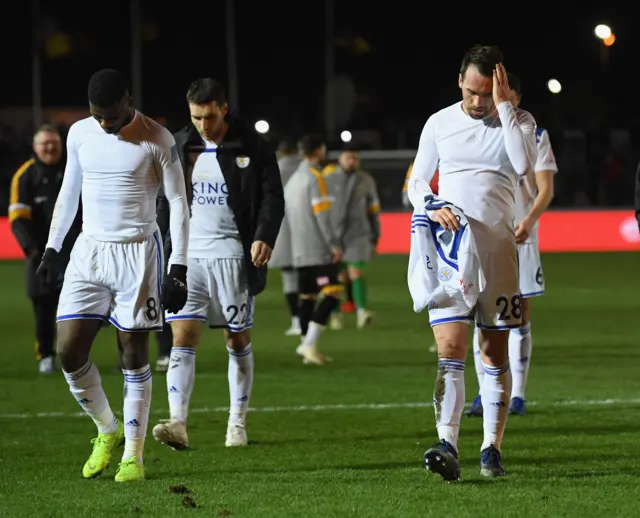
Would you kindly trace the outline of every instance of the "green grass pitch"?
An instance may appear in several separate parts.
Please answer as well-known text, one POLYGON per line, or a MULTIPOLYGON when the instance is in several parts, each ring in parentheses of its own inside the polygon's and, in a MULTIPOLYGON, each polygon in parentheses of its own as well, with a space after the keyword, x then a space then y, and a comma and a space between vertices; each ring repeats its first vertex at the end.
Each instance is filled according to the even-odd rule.
MULTIPOLYGON (((96 429, 88 417, 78 417, 79 410, 61 374, 45 377, 37 375, 33 354, 33 326, 29 303, 24 296, 22 263, 0 263, 0 359, 0 516, 15 517, 213 516, 248 517, 477 517, 640 516, 640 332, 640 257, 636 254, 556 254, 543 256, 548 294, 533 301, 533 355, 528 391, 529 415, 509 420, 502 450, 507 477, 491 482, 479 477, 479 449, 482 437, 482 420, 463 418, 460 443, 462 481, 450 485, 422 468, 422 454, 436 438, 431 400, 436 366, 435 354, 427 352, 432 339, 425 314, 414 314, 406 283, 406 256, 378 256, 369 268, 371 310, 376 311, 372 328, 358 331, 351 315, 343 332, 326 331, 321 346, 336 362, 326 367, 304 366, 294 352, 298 339, 283 336, 288 320, 277 271, 271 275, 268 290, 258 298, 253 340, 257 372, 248 424, 250 447, 226 450, 227 354, 219 331, 207 332, 198 353, 197 376, 189 424, 191 450, 177 453, 153 441, 151 427, 167 415, 165 375, 154 374, 152 406, 145 457, 148 480, 130 485, 114 483, 115 464, 96 480, 84 480, 80 474, 96 429), (180 484, 189 489, 191 500, 168 489, 180 484)), ((122 407, 122 375, 114 370, 116 360, 114 329, 102 331, 92 351, 114 410, 122 407)), ((467 363, 467 402, 475 396, 477 387, 471 354, 467 363)))

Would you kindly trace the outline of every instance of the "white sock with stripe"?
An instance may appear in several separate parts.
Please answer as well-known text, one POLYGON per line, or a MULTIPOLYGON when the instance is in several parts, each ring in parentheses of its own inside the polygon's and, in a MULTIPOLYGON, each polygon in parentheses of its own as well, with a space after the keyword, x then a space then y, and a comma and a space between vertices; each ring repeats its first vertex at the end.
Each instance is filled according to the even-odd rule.
POLYGON ((511 394, 512 382, 512 376, 508 360, 506 364, 500 367, 496 367, 483 362, 484 372, 483 386, 481 390, 483 403, 483 417, 484 439, 481 447, 481 451, 492 445, 499 450, 506 425, 511 394))
POLYGON ((482 361, 481 353, 479 343, 479 331, 477 327, 474 328, 473 343, 473 348, 474 364, 478 383, 479 387, 478 394, 481 394, 481 392, 484 376, 484 371, 482 361))
POLYGON ((168 399, 171 419, 186 423, 188 414, 190 399, 194 387, 195 379, 195 370, 196 350, 188 347, 174 347, 171 350, 170 359, 166 379, 167 383, 168 399))
POLYGON ((116 431, 118 425, 118 421, 111 409, 101 384, 101 378, 97 367, 89 360, 84 366, 73 372, 69 373, 63 371, 64 376, 69 386, 70 391, 85 412, 92 418, 98 429, 99 433, 112 433, 116 431))
POLYGON ((509 360, 512 367, 513 385, 511 398, 517 397, 525 399, 525 390, 530 364, 532 345, 531 328, 529 323, 517 328, 511 330, 509 338, 509 360))
POLYGON ((233 424, 238 423, 243 423, 249 404, 252 388, 254 373, 254 360, 251 342, 243 350, 237 350, 227 347, 229 355, 228 376, 230 399, 230 417, 229 422, 233 424))
POLYGON ((125 431, 125 446, 122 461, 135 456, 138 462, 142 463, 143 454, 151 400, 152 388, 152 377, 149 364, 139 369, 130 370, 122 369, 125 379, 124 388, 124 408, 123 415, 125 431))
POLYGON ((438 362, 438 367, 433 399, 435 412, 436 425, 439 438, 446 440, 458 451, 458 437, 461 418, 464 409, 465 399, 465 389, 464 374, 465 362, 461 360, 441 358, 438 362))

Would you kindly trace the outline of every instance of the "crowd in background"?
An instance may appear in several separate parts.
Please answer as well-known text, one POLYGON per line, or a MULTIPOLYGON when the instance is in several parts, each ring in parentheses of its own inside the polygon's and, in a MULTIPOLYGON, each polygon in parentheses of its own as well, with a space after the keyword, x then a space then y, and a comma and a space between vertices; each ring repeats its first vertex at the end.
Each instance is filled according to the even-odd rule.
MULTIPOLYGON (((637 151, 640 147, 633 144, 640 140, 640 136, 631 131, 622 129, 589 131, 580 130, 550 131, 551 142, 555 152, 559 170, 556 180, 556 196, 552 204, 553 208, 632 207, 632 202, 634 178, 640 155, 637 151)), ((22 130, 0 125, 0 216, 6 216, 12 176, 21 164, 32 155, 32 129, 26 127, 22 130)), ((363 161, 363 166, 373 174, 379 186, 383 210, 402 210, 400 194, 410 160, 385 161, 383 166, 363 161)), ((414 135, 404 135, 402 141, 418 143, 419 131, 414 135)), ((62 126, 61 131, 64 140, 68 128, 62 126)), ((268 134, 270 139, 276 141, 277 134, 268 134)), ((389 140, 381 136, 380 141, 389 140)))

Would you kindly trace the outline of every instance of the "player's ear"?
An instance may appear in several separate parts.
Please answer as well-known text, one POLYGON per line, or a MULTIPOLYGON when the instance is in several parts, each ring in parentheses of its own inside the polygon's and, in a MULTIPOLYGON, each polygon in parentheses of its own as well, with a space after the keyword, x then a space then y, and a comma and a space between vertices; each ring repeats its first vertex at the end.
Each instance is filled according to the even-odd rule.
POLYGON ((222 107, 221 111, 223 115, 225 118, 228 113, 229 109, 228 103, 226 101, 222 107))
POLYGON ((459 88, 462 89, 463 81, 462 74, 459 74, 458 83, 459 88))

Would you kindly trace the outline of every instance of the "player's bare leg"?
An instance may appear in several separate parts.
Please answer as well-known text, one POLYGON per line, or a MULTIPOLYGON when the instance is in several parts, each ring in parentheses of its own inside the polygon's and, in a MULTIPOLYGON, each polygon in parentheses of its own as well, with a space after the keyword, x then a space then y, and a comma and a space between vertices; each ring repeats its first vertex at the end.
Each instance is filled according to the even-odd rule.
POLYGON ((145 331, 133 332, 126 332, 118 330, 119 339, 118 344, 121 349, 122 369, 124 376, 124 399, 123 418, 125 430, 125 449, 115 479, 119 482, 135 481, 144 479, 143 457, 144 447, 148 423, 152 390, 152 377, 149 362, 149 333, 145 331))
POLYGON ((167 387, 170 412, 169 420, 156 425, 153 429, 153 435, 156 440, 165 444, 176 450, 182 450, 188 447, 188 437, 186 427, 190 400, 195 381, 195 370, 196 350, 202 336, 203 322, 196 320, 175 320, 170 323, 173 335, 173 343, 167 375, 167 387))
POLYGON ((508 350, 509 331, 484 330, 480 329, 478 333, 478 337, 484 371, 481 393, 483 402, 483 419, 484 437, 481 449, 481 475, 489 477, 501 476, 505 473, 500 462, 500 448, 507 420, 511 393, 512 377, 509 365, 508 350))
POLYGON ((246 446, 248 442, 246 428, 246 416, 251 395, 254 373, 254 359, 252 350, 250 329, 246 329, 240 332, 224 331, 225 342, 229 355, 228 376, 230 399, 229 417, 225 443, 226 447, 246 446))
POLYGON ((347 271, 352 287, 354 296, 354 300, 357 310, 357 328, 363 328, 371 324, 372 315, 367 306, 367 287, 363 269, 359 266, 349 264, 347 271))
POLYGON ((83 476, 88 479, 98 476, 109 466, 114 449, 124 442, 123 426, 118 421, 111 409, 101 384, 101 378, 97 368, 89 359, 92 344, 100 328, 101 321, 93 319, 78 319, 76 320, 65 320, 58 323, 57 329, 58 343, 57 347, 58 355, 64 375, 72 394, 86 413, 92 418, 98 429, 98 436, 92 440, 93 450, 91 455, 83 467, 83 476))
POLYGON ((300 299, 300 316, 302 335, 302 342, 296 350, 297 354, 303 357, 303 362, 307 364, 324 365, 333 359, 324 355, 318 350, 318 341, 323 332, 330 317, 339 303, 339 299, 343 291, 342 285, 334 285, 323 288, 322 292, 323 298, 316 308, 316 300, 317 296, 314 294, 301 294, 300 299))
POLYGON ((459 480, 460 474, 460 467, 458 459, 458 437, 461 418, 464 407, 465 397, 464 369, 468 346, 469 322, 449 322, 433 326, 434 336, 438 345, 438 367, 434 392, 434 403, 436 424, 439 440, 433 447, 426 451, 424 455, 425 468, 442 476, 444 480, 451 481, 459 480))
POLYGON ((513 415, 525 415, 526 411, 525 402, 525 392, 528 374, 531 362, 532 344, 531 330, 530 323, 531 299, 527 298, 521 298, 522 318, 522 323, 520 327, 511 330, 509 337, 509 361, 512 369, 513 383, 509 408, 509 413, 513 415))

